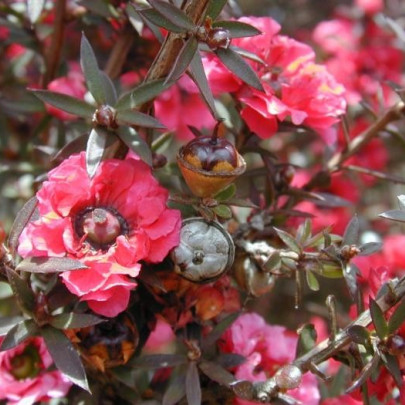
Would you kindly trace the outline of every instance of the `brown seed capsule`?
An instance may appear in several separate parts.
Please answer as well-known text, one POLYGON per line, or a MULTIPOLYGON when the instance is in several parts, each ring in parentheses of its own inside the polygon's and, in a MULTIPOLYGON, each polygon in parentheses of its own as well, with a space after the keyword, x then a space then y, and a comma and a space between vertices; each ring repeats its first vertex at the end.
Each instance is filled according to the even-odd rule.
POLYGON ((401 355, 405 354, 405 340, 399 335, 393 334, 395 335, 390 335, 386 340, 385 345, 387 352, 394 356, 401 355))
POLYGON ((207 37, 206 42, 210 49, 215 50, 219 48, 228 48, 231 42, 231 39, 229 30, 219 27, 217 27, 210 30, 207 37))
POLYGON ((175 264, 175 272, 190 281, 195 282, 209 282, 214 280, 223 275, 228 268, 232 265, 234 258, 234 246, 233 241, 229 234, 219 223, 213 222, 209 222, 202 218, 190 218, 183 221, 180 237, 180 243, 172 252, 172 258, 175 264))
POLYGON ((280 368, 275 374, 274 378, 278 387, 282 390, 288 390, 297 388, 300 386, 302 378, 302 372, 297 366, 293 365, 287 365, 280 368))
POLYGON ((245 161, 232 144, 224 138, 220 138, 207 136, 203 136, 194 139, 180 149, 177 158, 178 163, 183 176, 190 190, 198 197, 212 197, 232 182, 245 171, 246 165, 245 161))

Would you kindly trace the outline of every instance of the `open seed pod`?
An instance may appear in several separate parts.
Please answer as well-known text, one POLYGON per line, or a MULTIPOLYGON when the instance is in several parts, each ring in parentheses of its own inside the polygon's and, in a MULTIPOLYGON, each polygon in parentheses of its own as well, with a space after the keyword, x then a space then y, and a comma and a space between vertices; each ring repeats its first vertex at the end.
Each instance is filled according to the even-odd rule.
POLYGON ((175 264, 175 272, 190 281, 203 283, 212 281, 222 276, 232 264, 234 260, 234 246, 233 241, 228 232, 218 222, 209 222, 204 219, 199 217, 184 219, 180 236, 180 243, 172 252, 172 258, 175 264))
POLYGON ((208 136, 201 136, 194 139, 180 149, 177 158, 178 165, 187 184, 193 194, 199 197, 212 197, 231 183, 246 170, 246 164, 243 158, 229 141, 224 138, 219 138, 208 136))

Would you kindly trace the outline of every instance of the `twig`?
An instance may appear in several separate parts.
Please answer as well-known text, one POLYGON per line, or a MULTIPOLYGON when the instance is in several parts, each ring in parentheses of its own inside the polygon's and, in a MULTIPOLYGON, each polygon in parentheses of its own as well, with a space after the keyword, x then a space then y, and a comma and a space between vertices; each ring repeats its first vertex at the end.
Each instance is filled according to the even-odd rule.
POLYGON ((349 171, 351 171, 366 174, 374 177, 400 184, 405 184, 405 178, 401 176, 391 175, 393 174, 388 174, 374 170, 354 165, 347 165, 342 168, 349 171))

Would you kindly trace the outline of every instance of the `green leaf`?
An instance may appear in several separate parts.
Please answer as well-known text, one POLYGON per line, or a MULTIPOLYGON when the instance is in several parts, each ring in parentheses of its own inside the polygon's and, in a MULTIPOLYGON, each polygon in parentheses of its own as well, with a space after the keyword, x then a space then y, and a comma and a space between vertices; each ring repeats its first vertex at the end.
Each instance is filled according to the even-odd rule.
POLYGON ((106 103, 111 106, 115 105, 117 101, 117 93, 114 84, 110 78, 105 72, 101 71, 100 72, 105 95, 106 97, 106 103))
POLYGON ((128 146, 128 148, 135 152, 145 162, 152 167, 152 154, 150 149, 148 145, 145 141, 134 129, 128 130, 119 130, 118 135, 123 142, 128 146))
POLYGON ((202 361, 199 363, 199 367, 202 372, 212 380, 220 384, 225 386, 229 386, 236 381, 234 375, 229 372, 222 367, 218 364, 210 361, 202 361))
POLYGON ((314 347, 316 343, 317 335, 315 328, 313 324, 304 324, 298 331, 299 336, 296 351, 296 357, 300 357, 308 352, 314 347))
POLYGON ((105 320, 97 316, 91 314, 77 313, 64 313, 55 316, 51 319, 50 323, 54 328, 61 329, 66 329, 83 328, 95 325, 105 321, 105 320))
POLYGON ((309 287, 312 291, 319 291, 320 285, 319 287, 319 282, 314 273, 308 270, 306 272, 306 277, 307 283, 309 287))
POLYGON ((31 219, 37 207, 38 201, 36 197, 34 196, 27 201, 18 213, 12 225, 9 235, 8 242, 8 246, 11 253, 14 253, 17 249, 19 238, 23 230, 31 219))
POLYGON ((206 15, 210 17, 211 17, 211 19, 215 20, 217 17, 219 15, 226 4, 228 0, 210 0, 206 15))
POLYGON ((299 253, 301 252, 301 249, 295 240, 291 235, 284 231, 280 229, 276 228, 274 228, 277 234, 286 246, 294 252, 299 253))
POLYGON ((402 324, 405 320, 405 299, 402 299, 401 301, 395 309, 388 322, 388 334, 391 334, 397 331, 402 324))
POLYGON ((199 90, 202 97, 209 108, 214 118, 217 119, 218 115, 215 104, 214 98, 206 76, 201 58, 200 52, 196 52, 191 62, 189 67, 190 75, 192 79, 197 86, 199 90))
POLYGON ((397 197, 400 209, 405 209, 405 195, 398 195, 397 197))
POLYGON ((63 332, 50 326, 46 326, 41 329, 41 334, 43 337, 48 350, 56 366, 70 381, 87 391, 90 392, 87 379, 84 368, 79 355, 72 343, 63 332))
POLYGON ((224 189, 218 193, 216 194, 214 198, 219 201, 225 201, 231 198, 235 195, 236 191, 236 187, 234 183, 233 183, 229 185, 224 189))
POLYGON ((101 73, 99 69, 97 61, 93 50, 90 44, 83 33, 81 41, 80 58, 81 67, 83 72, 88 89, 94 98, 98 105, 102 105, 106 103, 106 96, 104 88, 104 81, 101 73))
POLYGON ((130 362, 131 366, 136 368, 157 369, 171 367, 173 367, 187 363, 187 358, 185 355, 177 354, 152 354, 150 355, 146 355, 135 358, 130 362))
POLYGON ((36 23, 41 14, 46 2, 45 0, 27 0, 27 11, 29 19, 31 23, 32 24, 36 23))
POLYGON ((0 318, 0 336, 3 336, 7 334, 9 330, 16 326, 20 322, 24 321, 24 318, 20 316, 3 316, 1 317, 0 318))
POLYGON ((64 160, 73 154, 78 153, 85 150, 87 144, 88 138, 88 134, 81 134, 68 143, 60 149, 57 153, 52 159, 52 163, 56 164, 60 164, 64 160))
POLYGON ((188 366, 186 377, 186 396, 188 405, 201 405, 201 398, 202 400, 201 392, 201 388, 198 369, 195 361, 191 361, 188 366))
POLYGON ((389 210, 379 215, 380 217, 395 221, 400 222, 405 222, 405 211, 401 210, 389 210))
POLYGON ((177 81, 183 74, 188 68, 198 49, 198 42, 195 36, 191 36, 187 41, 185 41, 181 49, 176 58, 172 68, 166 78, 165 83, 172 81, 177 81))
POLYGON ((107 144, 108 132, 104 128, 98 127, 92 129, 89 136, 86 148, 86 166, 87 172, 90 178, 94 176, 100 163, 101 163, 105 148, 107 144))
POLYGON ((297 231, 297 241, 299 241, 299 243, 304 243, 311 237, 312 231, 312 223, 310 219, 306 218, 303 224, 300 225, 297 231))
POLYGON ((359 221, 357 215, 355 215, 350 221, 348 225, 347 225, 343 235, 342 242, 342 246, 347 245, 353 245, 357 243, 359 238, 359 221))
POLYGON ((358 325, 352 325, 348 330, 348 334, 353 342, 360 344, 366 347, 370 346, 370 335, 369 331, 365 327, 358 325))
POLYGON ((255 36, 261 34, 261 31, 255 27, 249 24, 238 21, 222 21, 218 20, 213 23, 213 28, 222 28, 228 30, 230 33, 231 38, 235 38, 248 37, 255 36))
POLYGON ((149 2, 155 10, 159 12, 159 13, 173 24, 182 29, 186 31, 190 30, 191 31, 195 29, 195 25, 191 19, 181 10, 175 6, 169 3, 159 0, 149 0, 149 2))
POLYGON ((16 268, 17 271, 23 271, 35 273, 49 273, 60 272, 83 269, 89 268, 79 260, 65 257, 30 257, 21 261, 16 268))
POLYGON ((0 351, 9 350, 17 346, 21 343, 28 338, 37 334, 38 330, 37 326, 33 320, 25 320, 20 322, 12 327, 4 338, 2 342, 0 347, 0 351))
POLYGON ((85 118, 92 118, 95 110, 95 107, 88 104, 82 100, 73 97, 65 94, 53 92, 46 90, 31 90, 33 94, 44 102, 50 104, 55 107, 62 110, 74 115, 85 118))
POLYGON ((387 369, 391 375, 394 379, 396 383, 399 388, 402 387, 403 383, 401 370, 398 359, 396 356, 391 355, 387 353, 383 353, 385 354, 382 354, 381 358, 387 369))
POLYGON ((15 270, 7 267, 6 272, 9 283, 14 293, 16 299, 21 308, 27 312, 32 313, 35 307, 36 303, 35 296, 27 281, 22 279, 15 270))
POLYGON ((377 302, 370 298, 370 312, 373 324, 375 328, 375 330, 377 334, 380 339, 384 339, 388 334, 388 325, 383 312, 377 303, 377 302))
POLYGON ((256 54, 252 52, 250 52, 245 49, 235 46, 232 45, 231 48, 236 53, 244 58, 248 59, 252 61, 262 65, 266 65, 266 62, 265 62, 256 54))
POLYGON ((225 219, 228 219, 232 218, 232 211, 227 205, 221 204, 213 208, 214 213, 218 216, 225 219))
POLYGON ((238 53, 234 51, 230 48, 224 49, 225 48, 220 48, 215 51, 216 54, 228 69, 246 83, 260 91, 264 92, 264 90, 260 81, 260 80, 254 71, 250 66, 238 53))
POLYGON ((151 29, 154 33, 158 40, 159 40, 160 35, 157 35, 157 31, 160 33, 157 28, 160 27, 165 29, 170 32, 177 33, 183 33, 187 32, 187 30, 173 23, 168 19, 166 18, 156 10, 151 8, 144 8, 134 7, 137 13, 144 19, 146 23, 148 22, 153 24, 148 25, 150 28, 150 25, 157 26, 156 30, 151 29))
POLYGON ((147 82, 140 85, 134 90, 123 95, 118 101, 115 107, 117 111, 133 109, 133 108, 138 107, 149 101, 153 100, 153 99, 173 85, 173 83, 165 83, 163 78, 158 80, 147 82))
POLYGON ((134 110, 121 110, 117 113, 116 120, 121 126, 122 124, 138 126, 150 128, 163 129, 166 127, 155 118, 147 114, 134 110))
POLYGON ((269 258, 263 267, 266 272, 270 272, 275 271, 279 269, 281 265, 281 256, 279 251, 275 250, 276 251, 272 252, 269 258))

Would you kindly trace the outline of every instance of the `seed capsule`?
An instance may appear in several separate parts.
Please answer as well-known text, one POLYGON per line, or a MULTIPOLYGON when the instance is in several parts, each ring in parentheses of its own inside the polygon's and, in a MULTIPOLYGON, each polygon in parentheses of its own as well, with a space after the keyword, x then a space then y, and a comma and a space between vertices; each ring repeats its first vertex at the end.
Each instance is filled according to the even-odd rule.
POLYGON ((190 281, 195 282, 209 282, 214 280, 224 274, 227 269, 231 266, 234 260, 234 246, 233 241, 228 232, 218 222, 209 222, 202 218, 190 218, 183 221, 180 237, 180 243, 172 252, 172 258, 175 264, 175 272, 190 281))

